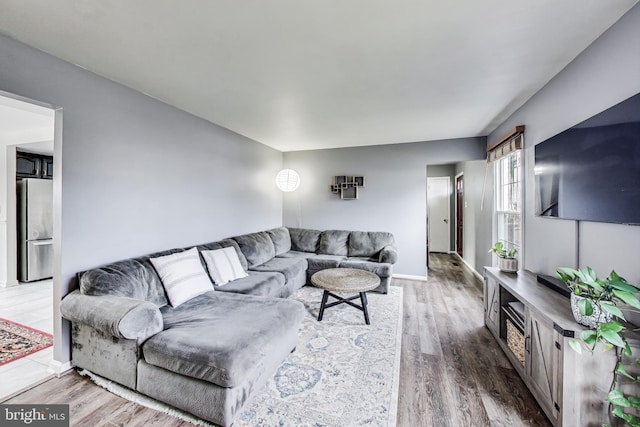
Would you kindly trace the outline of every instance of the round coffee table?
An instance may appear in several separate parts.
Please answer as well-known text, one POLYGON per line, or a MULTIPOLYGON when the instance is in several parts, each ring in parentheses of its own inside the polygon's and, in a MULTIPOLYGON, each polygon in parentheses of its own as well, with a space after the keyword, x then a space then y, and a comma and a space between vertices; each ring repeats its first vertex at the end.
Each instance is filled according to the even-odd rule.
POLYGON ((325 308, 327 308, 344 303, 363 311, 366 324, 370 324, 367 308, 367 303, 366 292, 376 288, 380 283, 380 278, 373 273, 364 270, 349 268, 331 268, 314 273, 310 279, 313 285, 324 290, 318 318, 318 322, 322 320, 325 308), (359 294, 354 296, 343 298, 331 292, 356 292, 359 294), (338 301, 327 304, 327 300, 330 295, 338 301), (356 298, 360 298, 361 305, 350 302, 356 298))

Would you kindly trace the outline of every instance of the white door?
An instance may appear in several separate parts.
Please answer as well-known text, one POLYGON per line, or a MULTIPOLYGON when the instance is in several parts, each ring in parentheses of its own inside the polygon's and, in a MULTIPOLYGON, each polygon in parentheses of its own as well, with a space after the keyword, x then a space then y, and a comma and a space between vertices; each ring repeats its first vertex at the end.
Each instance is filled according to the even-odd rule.
POLYGON ((449 177, 429 177, 427 180, 427 196, 428 204, 427 208, 428 222, 428 230, 429 252, 450 252, 450 207, 451 189, 449 177))

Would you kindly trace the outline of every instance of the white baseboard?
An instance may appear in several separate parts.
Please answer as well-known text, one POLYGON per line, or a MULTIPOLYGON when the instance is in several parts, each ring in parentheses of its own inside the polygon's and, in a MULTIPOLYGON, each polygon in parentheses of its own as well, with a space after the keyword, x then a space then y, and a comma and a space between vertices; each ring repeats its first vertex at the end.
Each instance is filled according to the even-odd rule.
POLYGON ((478 272, 462 257, 456 252, 454 252, 454 253, 458 259, 460 259, 471 271, 480 281, 484 281, 484 279, 483 275, 478 272))
POLYGON ((427 280, 427 276, 412 275, 398 274, 394 274, 393 273, 392 278, 404 279, 409 280, 423 281, 427 280))
POLYGON ((67 372, 73 368, 72 364, 69 360, 69 362, 64 362, 64 363, 54 360, 52 360, 49 365, 48 370, 52 373, 59 377, 67 372))

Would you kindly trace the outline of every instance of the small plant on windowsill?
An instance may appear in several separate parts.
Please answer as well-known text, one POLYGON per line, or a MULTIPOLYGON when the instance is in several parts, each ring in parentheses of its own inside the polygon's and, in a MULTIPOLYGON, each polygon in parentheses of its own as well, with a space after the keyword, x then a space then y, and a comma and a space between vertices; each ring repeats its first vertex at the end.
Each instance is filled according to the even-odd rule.
POLYGON ((489 253, 494 252, 498 257, 498 266, 501 271, 512 273, 517 272, 518 268, 518 261, 516 257, 517 249, 513 248, 507 249, 502 242, 498 241, 494 245, 489 251, 489 253))
MULTIPOLYGON (((580 332, 580 340, 569 340, 569 346, 580 354, 584 346, 592 354, 600 343, 604 351, 616 349, 617 360, 613 372, 613 380, 606 399, 610 404, 610 411, 616 417, 624 420, 625 424, 634 427, 640 427, 640 418, 636 415, 640 409, 640 396, 625 394, 621 388, 621 382, 632 382, 636 391, 640 386, 640 375, 629 374, 625 368, 625 358, 633 355, 625 333, 626 328, 622 325, 626 320, 622 310, 617 306, 625 304, 640 311, 640 302, 636 296, 640 292, 640 288, 627 282, 614 271, 605 279, 599 278, 589 266, 579 270, 568 268, 558 268, 558 275, 571 291, 572 307, 576 321, 591 328, 580 332)), ((635 370, 640 364, 640 359, 631 362, 635 370)))

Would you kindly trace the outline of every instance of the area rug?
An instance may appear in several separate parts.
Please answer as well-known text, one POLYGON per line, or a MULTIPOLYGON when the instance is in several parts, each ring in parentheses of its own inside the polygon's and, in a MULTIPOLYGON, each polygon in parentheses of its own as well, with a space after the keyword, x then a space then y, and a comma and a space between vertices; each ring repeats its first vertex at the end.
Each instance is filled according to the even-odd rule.
POLYGON ((307 285, 296 292, 292 297, 302 302, 308 310, 300 332, 297 350, 287 358, 259 395, 255 397, 234 422, 234 426, 326 426, 395 426, 396 420, 402 322, 402 288, 390 286, 388 295, 367 293, 371 325, 366 325, 362 312, 345 304, 325 309, 322 322, 316 321, 323 291, 307 285))
MULTIPOLYGON (((285 360, 276 373, 235 419, 233 427, 327 427, 370 426, 388 427, 396 425, 402 320, 402 288, 390 287, 387 295, 367 293, 371 325, 365 324, 362 312, 344 304, 326 309, 322 322, 316 321, 322 295, 322 290, 307 286, 299 290, 291 297, 304 303, 307 310, 300 332, 297 349, 285 360)), ((189 414, 166 405, 82 369, 80 375, 87 375, 98 385, 119 396, 194 424, 208 426, 212 425, 189 414)))
POLYGON ((10 362, 32 354, 53 345, 53 339, 52 335, 9 320, 0 318, 0 366, 10 362))

